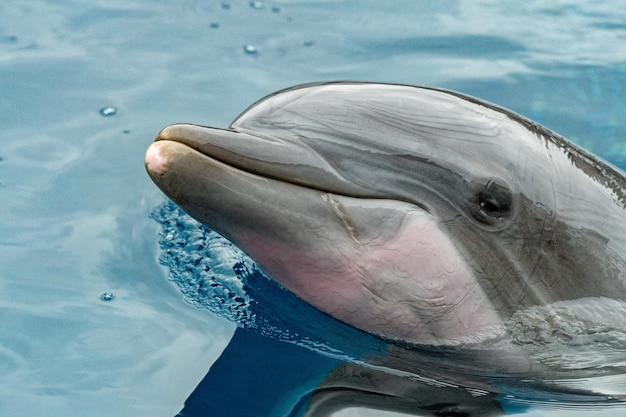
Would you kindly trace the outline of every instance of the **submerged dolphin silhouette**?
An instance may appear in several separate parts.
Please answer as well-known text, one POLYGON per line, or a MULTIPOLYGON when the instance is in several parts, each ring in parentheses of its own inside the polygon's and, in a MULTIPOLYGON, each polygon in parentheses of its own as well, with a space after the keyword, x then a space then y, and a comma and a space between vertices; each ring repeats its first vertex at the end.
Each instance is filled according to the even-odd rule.
POLYGON ((625 180, 621 172, 552 132, 509 111, 458 93, 414 86, 341 82, 299 86, 275 93, 253 104, 226 129, 180 124, 164 128, 145 154, 148 173, 161 190, 193 217, 212 228, 249 254, 270 277, 329 315, 383 338, 419 344, 449 345, 482 342, 502 335, 513 312, 527 307, 587 297, 626 298, 625 180))

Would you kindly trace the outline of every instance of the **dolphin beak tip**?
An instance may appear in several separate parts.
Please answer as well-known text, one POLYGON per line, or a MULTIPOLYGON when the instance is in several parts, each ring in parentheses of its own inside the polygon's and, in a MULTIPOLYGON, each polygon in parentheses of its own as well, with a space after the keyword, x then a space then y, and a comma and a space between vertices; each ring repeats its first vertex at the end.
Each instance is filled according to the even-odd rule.
POLYGON ((165 171, 166 166, 168 161, 161 151, 162 143, 156 142, 149 146, 146 152, 144 161, 146 169, 150 175, 162 175, 165 171))

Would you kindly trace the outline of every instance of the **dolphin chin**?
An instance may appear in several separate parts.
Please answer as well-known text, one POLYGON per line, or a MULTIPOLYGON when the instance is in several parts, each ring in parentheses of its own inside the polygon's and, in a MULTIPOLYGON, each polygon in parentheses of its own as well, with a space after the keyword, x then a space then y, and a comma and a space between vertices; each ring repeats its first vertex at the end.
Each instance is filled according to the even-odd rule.
POLYGON ((164 128, 146 153, 146 169, 159 188, 190 215, 220 233, 250 255, 270 277, 325 313, 367 332, 386 338, 416 344, 461 344, 486 342, 504 335, 515 312, 539 305, 591 297, 626 298, 626 235, 617 225, 623 224, 626 182, 619 171, 555 134, 511 112, 454 92, 409 86, 354 83, 333 83, 295 87, 272 95, 250 106, 227 130, 181 123, 164 128))

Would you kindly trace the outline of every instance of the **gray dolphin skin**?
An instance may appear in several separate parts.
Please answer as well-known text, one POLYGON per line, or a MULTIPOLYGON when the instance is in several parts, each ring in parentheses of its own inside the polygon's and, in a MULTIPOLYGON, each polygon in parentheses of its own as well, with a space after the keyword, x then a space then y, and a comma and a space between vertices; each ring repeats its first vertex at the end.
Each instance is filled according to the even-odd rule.
POLYGON ((250 255, 265 273, 305 301, 337 319, 382 338, 421 345, 453 345, 482 343, 505 336, 510 318, 519 310, 570 300, 600 298, 626 299, 626 181, 620 171, 548 130, 503 108, 451 91, 402 85, 339 82, 298 86, 277 92, 253 104, 225 130, 188 124, 171 125, 162 130, 146 153, 146 170, 159 188, 186 212, 219 233, 250 255))

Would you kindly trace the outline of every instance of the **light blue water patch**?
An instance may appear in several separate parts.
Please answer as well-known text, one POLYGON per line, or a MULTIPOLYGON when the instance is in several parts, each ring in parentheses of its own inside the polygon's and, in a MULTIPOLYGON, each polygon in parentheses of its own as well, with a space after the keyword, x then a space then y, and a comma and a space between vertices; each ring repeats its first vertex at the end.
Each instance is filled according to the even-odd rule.
MULTIPOLYGON (((626 73, 626 12, 611 1, 525 2, 487 0, 474 2, 454 1, 264 1, 261 8, 245 0, 121 1, 34 0, 0 3, 0 296, 0 416, 173 416, 183 408, 184 402, 227 347, 238 324, 308 349, 357 356, 363 335, 316 313, 257 273, 239 274, 231 269, 240 258, 222 258, 209 249, 231 250, 222 240, 206 241, 204 232, 184 222, 177 230, 186 236, 180 264, 159 265, 161 228, 149 215, 162 207, 163 197, 145 174, 142 156, 159 129, 171 123, 188 122, 225 127, 250 104, 268 93, 299 83, 340 79, 364 80, 440 86, 472 94, 524 114, 621 166, 626 167, 624 100, 626 73), (185 261, 209 263, 211 278, 188 282, 187 293, 167 278, 173 273, 185 278, 185 261), (201 294, 211 301, 212 308, 200 308, 201 294), (245 45, 254 45, 256 53, 245 53, 245 45), (218 284, 204 291, 199 283, 218 284)), ((624 414, 619 405, 586 405, 528 402, 514 398, 502 401, 523 415, 568 416, 572 415, 609 416, 624 414)), ((582 389, 624 393, 624 381, 608 377, 577 381, 582 389)), ((236 369, 255 375, 260 397, 275 387, 257 367, 231 367, 224 361, 221 370, 236 369)), ((233 386, 208 394, 239 402, 254 400, 233 386)), ((274 359, 270 349, 255 356, 274 359)))

